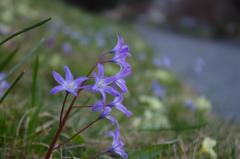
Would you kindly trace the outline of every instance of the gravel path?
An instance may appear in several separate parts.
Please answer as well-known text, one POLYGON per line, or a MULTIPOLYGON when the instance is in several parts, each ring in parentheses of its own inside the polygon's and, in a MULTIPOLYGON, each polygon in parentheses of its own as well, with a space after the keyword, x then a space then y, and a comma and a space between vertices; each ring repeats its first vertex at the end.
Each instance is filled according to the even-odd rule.
POLYGON ((212 100, 214 112, 224 117, 232 119, 240 120, 240 47, 240 43, 224 41, 218 41, 202 39, 199 39, 167 32, 146 26, 137 26, 137 28, 153 48, 157 59, 161 55, 162 57, 167 56, 171 58, 172 62, 171 69, 176 72, 179 77, 191 85, 196 90, 212 100))

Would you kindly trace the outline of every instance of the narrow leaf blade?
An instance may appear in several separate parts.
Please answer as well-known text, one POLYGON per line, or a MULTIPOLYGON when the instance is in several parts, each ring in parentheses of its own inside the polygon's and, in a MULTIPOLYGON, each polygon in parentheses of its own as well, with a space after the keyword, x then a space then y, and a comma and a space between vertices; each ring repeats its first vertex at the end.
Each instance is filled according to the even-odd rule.
POLYGON ((3 70, 7 65, 14 57, 18 52, 19 51, 19 47, 15 49, 5 58, 5 59, 0 65, 0 71, 4 71, 3 70))
POLYGON ((2 103, 7 96, 16 85, 23 76, 25 72, 22 72, 14 81, 6 91, 0 100, 0 105, 2 103))
POLYGON ((33 68, 32 83, 32 100, 31 104, 32 102, 32 107, 36 104, 36 100, 37 88, 37 80, 39 65, 39 58, 37 55, 35 62, 33 64, 33 68))
POLYGON ((7 73, 6 78, 7 78, 13 74, 18 68, 26 62, 35 54, 37 54, 37 51, 44 42, 44 39, 41 40, 27 53, 14 67, 7 73))
POLYGON ((11 35, 2 41, 1 40, 0 45, 2 45, 11 39, 25 32, 29 31, 42 25, 46 23, 52 19, 50 18, 48 18, 35 24, 29 27, 27 27, 11 35))

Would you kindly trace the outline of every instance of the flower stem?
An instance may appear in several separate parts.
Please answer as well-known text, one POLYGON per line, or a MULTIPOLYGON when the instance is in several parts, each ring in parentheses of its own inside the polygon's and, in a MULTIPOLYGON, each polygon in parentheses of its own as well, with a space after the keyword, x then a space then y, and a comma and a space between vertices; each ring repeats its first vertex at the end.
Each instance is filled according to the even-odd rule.
POLYGON ((53 151, 58 138, 59 138, 61 132, 63 128, 64 127, 70 113, 73 107, 73 105, 75 102, 77 98, 77 96, 75 96, 72 101, 70 105, 70 106, 65 114, 59 127, 51 143, 45 156, 45 159, 49 159, 51 156, 53 151))
POLYGON ((61 112, 59 122, 59 128, 60 126, 62 121, 62 117, 63 115, 64 109, 66 102, 67 98, 69 94, 70 93, 66 92, 63 103, 61 110, 61 112))
POLYGON ((83 105, 79 106, 72 106, 75 108, 91 108, 93 106, 91 105, 83 105))
POLYGON ((99 57, 97 61, 95 63, 90 70, 87 75, 88 78, 90 75, 96 67, 99 61, 100 62, 101 61, 103 57, 109 53, 111 52, 109 51, 102 53, 99 57))
POLYGON ((104 152, 100 152, 95 155, 89 159, 96 159, 102 155, 108 152, 109 151, 102 151, 104 152))
MULTIPOLYGON (((61 121, 61 125, 60 123, 56 133, 53 138, 50 144, 47 152, 45 156, 45 159, 50 159, 51 156, 54 149, 56 143, 59 137, 61 132, 63 129, 68 118, 68 116, 69 116, 74 104, 77 99, 77 98, 79 95, 79 94, 83 89, 83 88, 78 90, 77 96, 74 96, 74 97, 71 102, 69 107, 63 117, 61 121)), ((87 75, 88 78, 90 75, 94 70, 97 65, 97 64, 105 55, 109 53, 109 52, 110 51, 106 52, 100 55, 100 57, 98 59, 89 71, 87 75)), ((80 87, 84 85, 86 82, 85 80, 81 85, 80 87)), ((89 126, 85 128, 84 129, 83 131, 89 127, 89 126)), ((92 125, 91 123, 90 127, 92 125)))
POLYGON ((59 148, 63 145, 69 142, 74 138, 87 129, 95 123, 100 120, 100 117, 99 117, 93 121, 81 129, 75 134, 65 141, 54 148, 54 149, 58 149, 59 148))

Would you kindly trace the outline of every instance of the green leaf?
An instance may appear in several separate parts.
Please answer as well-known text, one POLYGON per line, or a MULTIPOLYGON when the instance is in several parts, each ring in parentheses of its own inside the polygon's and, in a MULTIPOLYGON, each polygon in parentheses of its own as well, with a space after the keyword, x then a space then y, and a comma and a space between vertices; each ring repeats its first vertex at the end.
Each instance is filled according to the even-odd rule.
POLYGON ((37 54, 37 51, 44 42, 44 39, 41 40, 27 53, 14 67, 7 73, 6 78, 7 78, 13 74, 18 68, 26 62, 35 54, 37 54))
POLYGON ((14 87, 19 81, 23 76, 25 72, 22 72, 14 81, 4 94, 0 100, 0 104, 3 102, 6 97, 14 87))
POLYGON ((158 159, 156 158, 160 156, 159 155, 161 151, 161 150, 165 150, 165 149, 169 148, 169 146, 177 143, 178 141, 178 139, 173 139, 175 140, 168 141, 164 143, 155 145, 149 146, 142 148, 139 150, 129 154, 129 158, 138 159, 158 159))
POLYGON ((39 66, 39 59, 37 55, 35 62, 33 63, 33 67, 32 82, 32 100, 31 102, 33 108, 36 103, 37 86, 37 78, 39 66))
POLYGON ((4 61, 0 64, 0 71, 4 71, 3 70, 7 65, 14 57, 18 52, 19 51, 19 47, 18 47, 12 51, 5 59, 6 60, 2 60, 4 61))
POLYGON ((1 40, 0 45, 2 45, 11 39, 25 32, 29 31, 42 25, 46 23, 52 19, 50 18, 48 18, 35 24, 29 27, 23 29, 11 35, 2 41, 1 40))

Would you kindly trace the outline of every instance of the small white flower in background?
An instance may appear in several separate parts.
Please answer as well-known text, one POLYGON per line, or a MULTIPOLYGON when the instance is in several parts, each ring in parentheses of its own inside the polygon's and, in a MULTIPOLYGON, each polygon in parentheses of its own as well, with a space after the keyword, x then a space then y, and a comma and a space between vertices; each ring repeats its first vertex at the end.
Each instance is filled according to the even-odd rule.
POLYGON ((198 110, 203 111, 207 111, 207 112, 211 110, 211 102, 207 99, 204 97, 200 97, 196 99, 196 105, 198 110))
POLYGON ((202 143, 201 152, 204 153, 208 154, 210 155, 212 159, 217 159, 217 155, 213 148, 215 147, 217 142, 215 142, 217 141, 208 137, 205 137, 202 143))

